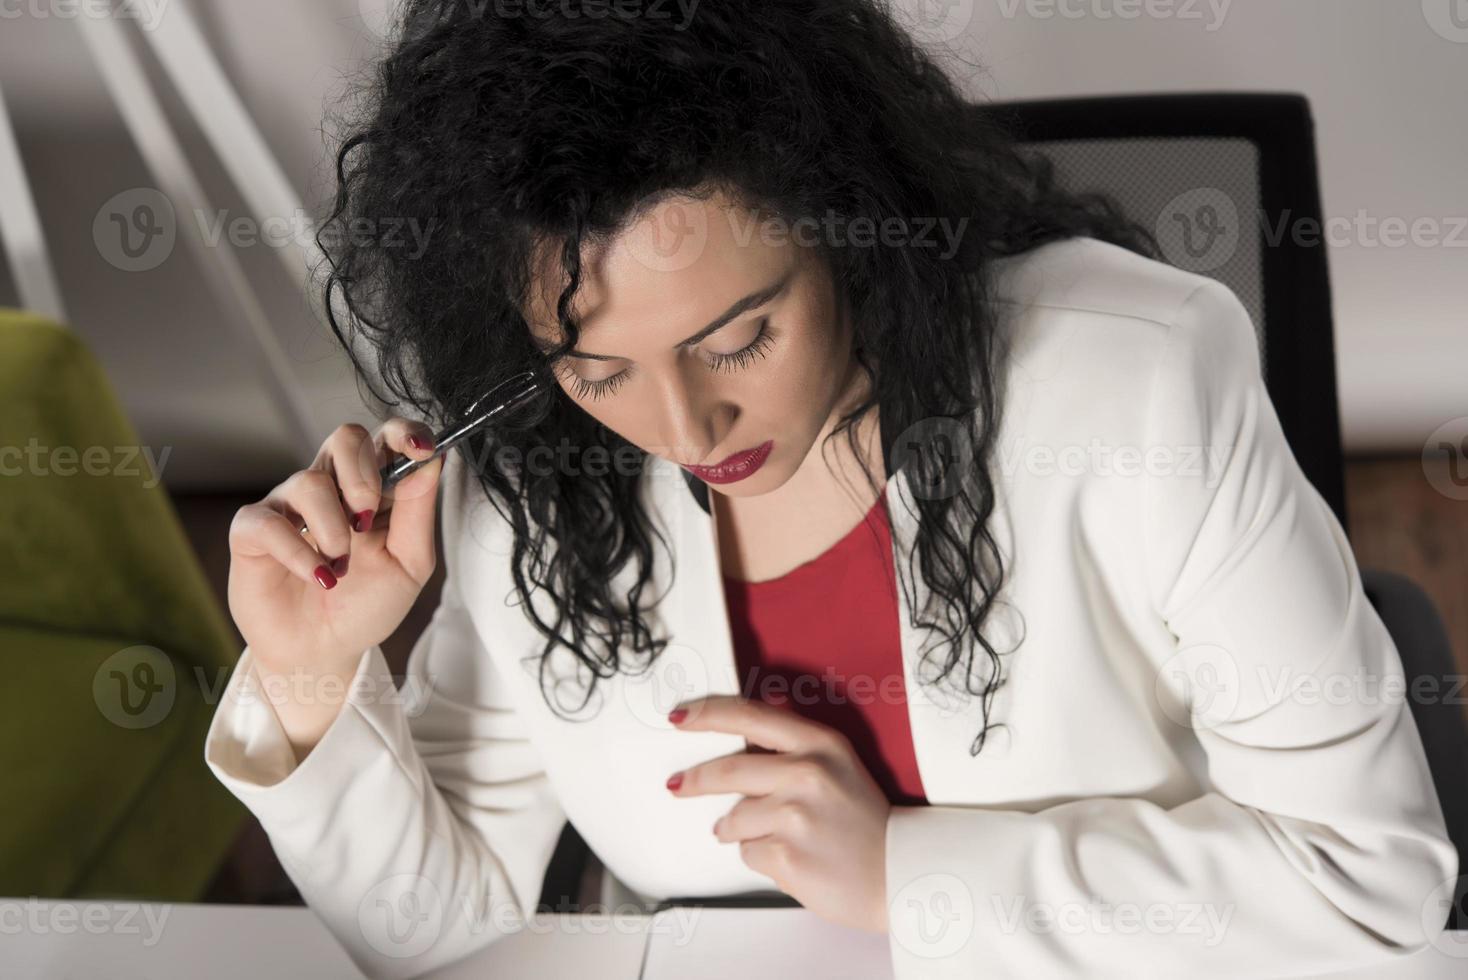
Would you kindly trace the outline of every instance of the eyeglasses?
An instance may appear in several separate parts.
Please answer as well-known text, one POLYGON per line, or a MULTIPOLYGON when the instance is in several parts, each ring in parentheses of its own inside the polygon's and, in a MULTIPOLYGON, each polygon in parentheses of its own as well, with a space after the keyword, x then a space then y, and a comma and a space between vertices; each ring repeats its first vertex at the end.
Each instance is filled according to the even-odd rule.
MULTIPOLYGON (((446 429, 435 437, 435 449, 427 459, 415 460, 404 457, 383 467, 380 471, 382 490, 387 490, 461 441, 485 427, 496 417, 524 403, 548 386, 532 371, 526 370, 497 385, 471 404, 462 417, 464 421, 446 429)), ((307 524, 298 529, 303 536, 310 530, 307 524)))
POLYGON ((463 414, 464 421, 443 431, 435 437, 435 450, 430 457, 420 460, 403 459, 383 467, 380 472, 383 490, 388 489, 459 442, 483 428, 495 417, 524 403, 545 387, 532 371, 524 371, 497 385, 473 403, 463 414))

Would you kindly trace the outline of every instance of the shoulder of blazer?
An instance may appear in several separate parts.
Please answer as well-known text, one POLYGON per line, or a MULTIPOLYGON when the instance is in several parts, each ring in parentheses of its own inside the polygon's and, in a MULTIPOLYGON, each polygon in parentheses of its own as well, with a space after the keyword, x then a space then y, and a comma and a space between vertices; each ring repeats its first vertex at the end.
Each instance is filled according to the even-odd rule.
POLYGON ((1186 301, 1204 284, 1222 285, 1216 280, 1090 237, 1078 237, 1051 242, 1021 254, 992 262, 992 294, 996 302, 1019 308, 1055 309, 1140 320, 1166 326, 1174 325, 1186 301))
POLYGON ((1249 345, 1257 346, 1252 320, 1234 292, 1222 282, 1090 237, 1077 237, 1048 243, 1030 251, 993 262, 990 271, 991 294, 998 317, 995 327, 1005 363, 1001 384, 1020 376, 1031 385, 1031 397, 1082 400, 1136 390, 1139 374, 1160 363, 1170 342, 1195 349, 1193 370, 1207 372, 1207 350, 1222 344, 1235 350, 1222 385, 1247 381, 1249 345), (1066 370, 1066 365, 1085 365, 1081 372, 1066 370), (1069 381, 1069 389, 1047 383, 1069 381))

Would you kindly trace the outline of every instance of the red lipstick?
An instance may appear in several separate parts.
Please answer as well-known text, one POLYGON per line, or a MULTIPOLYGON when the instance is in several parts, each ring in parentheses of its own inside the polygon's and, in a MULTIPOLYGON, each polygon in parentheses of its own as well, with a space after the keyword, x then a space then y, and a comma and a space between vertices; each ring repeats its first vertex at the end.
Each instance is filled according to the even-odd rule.
POLYGON ((714 466, 689 466, 685 467, 689 472, 708 483, 727 484, 742 480, 758 470, 768 457, 773 447, 773 441, 769 440, 759 446, 733 454, 714 466))

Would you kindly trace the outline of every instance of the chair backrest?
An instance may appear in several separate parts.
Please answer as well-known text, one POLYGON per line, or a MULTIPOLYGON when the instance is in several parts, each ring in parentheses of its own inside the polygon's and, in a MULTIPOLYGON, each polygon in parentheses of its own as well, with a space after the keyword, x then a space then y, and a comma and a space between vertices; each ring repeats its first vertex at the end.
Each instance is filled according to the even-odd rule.
POLYGON ((1071 191, 1107 193, 1133 218, 1153 231, 1168 263, 1219 279, 1236 293, 1254 318, 1268 390, 1293 453, 1311 482, 1347 528, 1334 356, 1333 323, 1312 119, 1306 98, 1288 93, 1184 93, 974 104, 971 111, 996 117, 1028 148, 1041 152, 1055 163, 1057 182, 1071 191))

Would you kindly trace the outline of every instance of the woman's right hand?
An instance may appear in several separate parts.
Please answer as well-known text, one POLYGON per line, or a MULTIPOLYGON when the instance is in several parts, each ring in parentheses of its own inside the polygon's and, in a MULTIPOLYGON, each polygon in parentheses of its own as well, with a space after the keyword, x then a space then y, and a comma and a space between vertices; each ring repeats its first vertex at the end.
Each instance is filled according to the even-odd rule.
MULTIPOLYGON (((444 458, 433 459, 383 494, 379 470, 388 460, 388 451, 419 460, 432 456, 433 432, 420 422, 392 417, 373 435, 360 425, 342 425, 326 439, 311 466, 290 476, 260 501, 239 509, 228 533, 231 556, 228 590, 229 609, 262 675, 304 673, 312 682, 328 675, 349 681, 364 651, 388 638, 398 628, 436 568, 435 529, 436 492, 444 458)), ((314 697, 315 711, 302 704, 299 729, 323 728, 338 713, 314 697)), ((291 734, 299 749, 310 733, 303 729, 291 734)))

